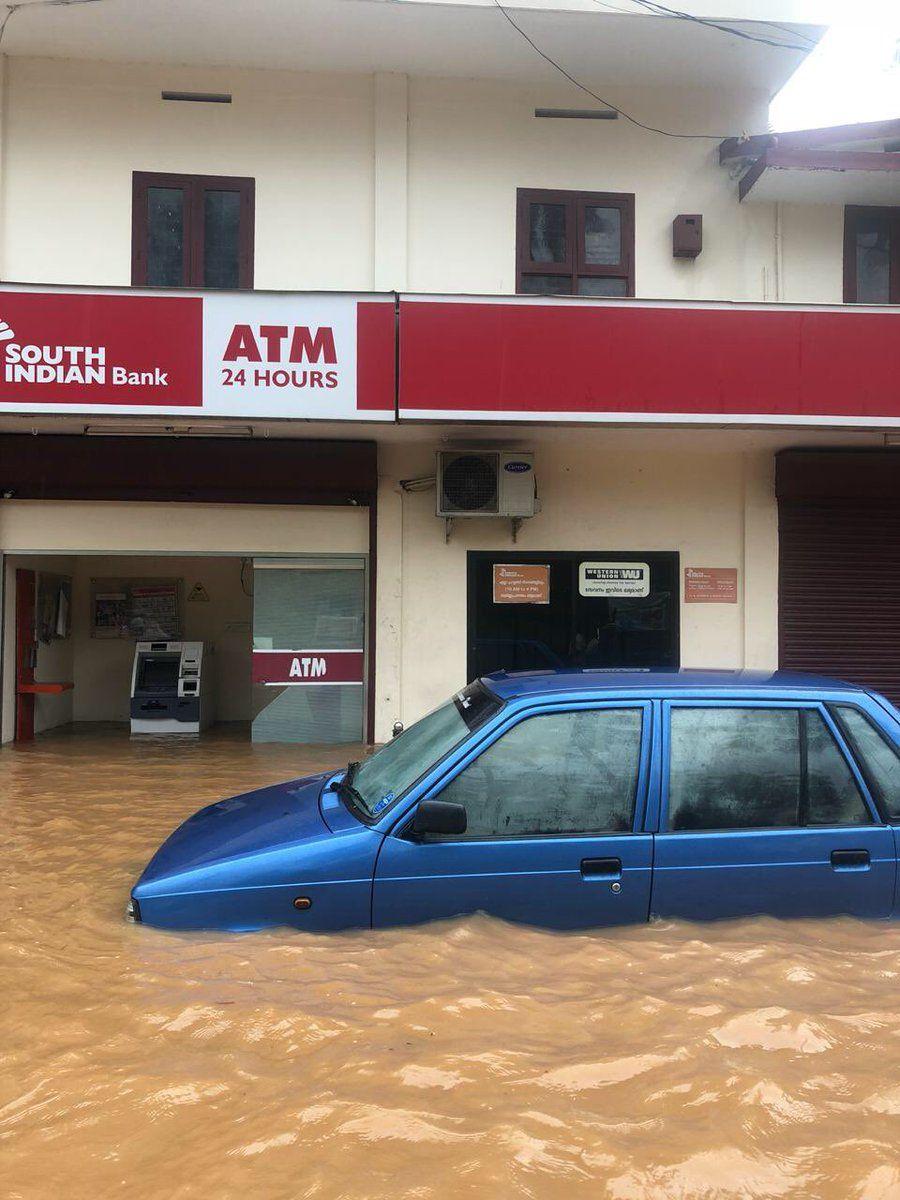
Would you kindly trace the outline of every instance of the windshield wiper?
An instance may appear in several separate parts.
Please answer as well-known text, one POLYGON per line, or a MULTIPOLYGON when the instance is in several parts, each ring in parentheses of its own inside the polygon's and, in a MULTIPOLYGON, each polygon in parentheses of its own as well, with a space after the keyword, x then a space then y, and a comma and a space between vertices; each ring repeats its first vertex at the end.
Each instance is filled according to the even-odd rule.
POLYGON ((360 765, 359 761, 352 761, 348 763, 346 771, 342 779, 335 779, 328 786, 328 791, 334 791, 351 807, 361 813, 367 819, 370 815, 360 792, 353 786, 352 781, 360 765))

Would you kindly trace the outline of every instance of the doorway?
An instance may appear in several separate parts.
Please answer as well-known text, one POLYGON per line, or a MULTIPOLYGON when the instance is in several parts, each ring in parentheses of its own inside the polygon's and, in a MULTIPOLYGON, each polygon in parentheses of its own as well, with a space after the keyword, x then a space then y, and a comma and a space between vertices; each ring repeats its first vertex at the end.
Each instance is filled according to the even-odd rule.
POLYGON ((498 552, 470 552, 468 556, 468 677, 472 679, 496 670, 598 669, 677 670, 679 665, 679 556, 677 552, 599 551, 498 552), (525 573, 514 568, 541 568, 525 573), (516 575, 524 581, 516 588, 516 575))
POLYGON ((255 561, 253 576, 253 667, 252 740, 312 743, 349 743, 364 740, 366 721, 366 652, 367 562, 363 556, 331 556, 319 558, 255 561))

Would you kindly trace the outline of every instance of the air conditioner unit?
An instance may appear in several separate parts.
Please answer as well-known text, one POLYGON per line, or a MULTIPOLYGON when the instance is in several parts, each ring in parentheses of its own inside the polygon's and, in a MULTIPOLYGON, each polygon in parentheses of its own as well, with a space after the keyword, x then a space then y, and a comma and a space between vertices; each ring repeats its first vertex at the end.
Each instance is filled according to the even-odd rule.
POLYGON ((532 452, 463 449, 455 451, 437 451, 437 516, 445 518, 468 517, 489 517, 526 518, 536 513, 535 485, 532 452))

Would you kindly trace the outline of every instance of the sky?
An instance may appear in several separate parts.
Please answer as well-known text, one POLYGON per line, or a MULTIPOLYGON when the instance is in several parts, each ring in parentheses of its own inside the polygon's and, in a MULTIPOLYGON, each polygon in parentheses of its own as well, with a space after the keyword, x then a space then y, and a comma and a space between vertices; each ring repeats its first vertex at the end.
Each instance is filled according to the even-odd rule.
POLYGON ((773 101, 770 108, 770 122, 775 132, 900 117, 900 0, 835 0, 834 20, 820 43, 773 101))

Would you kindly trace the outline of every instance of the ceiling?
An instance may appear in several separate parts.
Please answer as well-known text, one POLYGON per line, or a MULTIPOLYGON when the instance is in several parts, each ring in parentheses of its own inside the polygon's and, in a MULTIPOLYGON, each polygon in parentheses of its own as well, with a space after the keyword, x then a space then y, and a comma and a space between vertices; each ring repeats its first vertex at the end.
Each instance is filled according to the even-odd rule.
MULTIPOLYGON (((512 26, 494 0, 253 0, 35 0, 26 0, 11 14, 1 47, 7 55, 297 70, 356 72, 392 71, 410 74, 537 82, 560 78, 512 26)), ((552 0, 504 0, 512 17, 539 47, 589 86, 612 84, 755 87, 773 94, 802 62, 802 53, 752 42, 691 21, 646 15, 634 0, 568 0, 566 8, 552 0)), ((743 20, 732 23, 742 32, 809 47, 824 31, 823 25, 770 25, 743 20)), ((773 5, 722 0, 718 11, 758 12, 773 5)), ((785 0, 774 11, 793 11, 785 0)))

